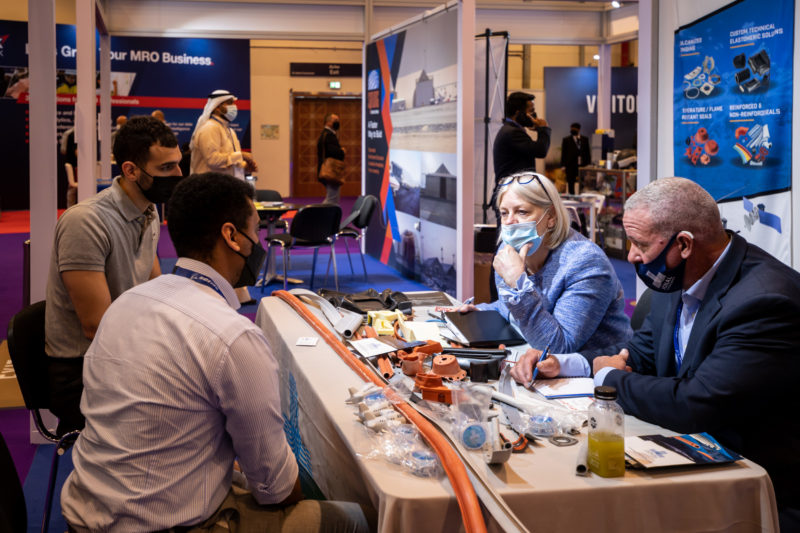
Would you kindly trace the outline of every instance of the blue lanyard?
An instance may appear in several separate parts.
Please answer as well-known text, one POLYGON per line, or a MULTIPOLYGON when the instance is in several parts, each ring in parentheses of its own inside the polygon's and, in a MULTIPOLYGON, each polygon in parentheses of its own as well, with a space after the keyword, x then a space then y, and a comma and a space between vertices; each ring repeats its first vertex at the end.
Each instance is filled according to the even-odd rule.
POLYGON ((683 303, 681 298, 679 301, 677 308, 676 319, 674 330, 674 337, 673 335, 676 366, 676 373, 679 371, 682 363, 682 357, 681 348, 679 339, 680 325, 680 321, 683 303))
POLYGON ((172 272, 173 274, 187 278, 195 282, 208 287, 212 289, 225 299, 226 299, 224 295, 215 282, 209 277, 182 267, 175 266, 172 272))
POLYGON ((524 130, 524 127, 514 120, 509 118, 505 118, 504 120, 508 123, 514 125, 519 128, 524 130))

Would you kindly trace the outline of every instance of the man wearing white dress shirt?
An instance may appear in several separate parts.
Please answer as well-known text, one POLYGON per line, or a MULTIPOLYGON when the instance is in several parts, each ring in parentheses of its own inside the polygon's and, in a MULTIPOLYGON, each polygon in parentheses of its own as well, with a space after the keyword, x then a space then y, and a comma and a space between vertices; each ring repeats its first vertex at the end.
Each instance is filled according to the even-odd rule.
POLYGON ((110 306, 85 357, 82 408, 87 424, 73 450, 74 469, 62 490, 62 511, 72 531, 314 531, 345 527, 349 531, 369 530, 362 509, 355 504, 302 500, 297 463, 284 434, 280 403, 277 363, 261 330, 235 310, 240 307, 233 289, 256 275, 266 255, 257 238, 258 217, 250 197, 249 184, 222 174, 208 173, 185 178, 176 188, 170 202, 168 228, 179 257, 172 274, 163 275, 124 293, 110 306), (243 482, 232 483, 235 458, 241 468, 243 482))

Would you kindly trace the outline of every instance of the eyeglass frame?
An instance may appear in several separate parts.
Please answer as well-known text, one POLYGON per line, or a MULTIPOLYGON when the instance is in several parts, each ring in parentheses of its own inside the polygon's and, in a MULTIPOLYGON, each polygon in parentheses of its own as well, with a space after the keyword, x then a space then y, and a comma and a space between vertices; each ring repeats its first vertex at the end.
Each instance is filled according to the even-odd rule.
POLYGON ((498 184, 497 188, 499 193, 500 189, 510 184, 515 181, 520 185, 526 185, 536 180, 539 184, 545 194, 551 205, 555 205, 552 199, 539 176, 539 174, 534 172, 522 172, 524 173, 519 173, 508 176, 498 184), (528 175, 532 176, 529 180, 524 182, 520 181, 520 178, 527 177, 528 175))

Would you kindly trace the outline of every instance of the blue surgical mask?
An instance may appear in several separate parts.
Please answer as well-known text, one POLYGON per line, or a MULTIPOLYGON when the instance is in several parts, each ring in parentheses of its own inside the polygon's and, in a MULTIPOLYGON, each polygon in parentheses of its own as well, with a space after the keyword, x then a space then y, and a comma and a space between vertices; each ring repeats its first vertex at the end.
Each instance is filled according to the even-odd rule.
POLYGON ((526 222, 514 224, 503 224, 501 228, 501 237, 504 243, 512 247, 519 252, 524 245, 528 243, 533 243, 527 253, 528 256, 532 255, 538 248, 541 244, 542 240, 537 231, 537 221, 530 222, 526 222))
MULTIPOLYGON (((636 272, 638 276, 647 287, 657 292, 667 293, 677 291, 682 289, 686 263, 685 259, 680 262, 681 263, 671 269, 666 266, 666 257, 678 234, 677 232, 669 241, 660 254, 651 262, 644 264, 640 264, 636 266, 636 272)), ((687 231, 678 233, 685 233, 693 238, 692 234, 687 231)))

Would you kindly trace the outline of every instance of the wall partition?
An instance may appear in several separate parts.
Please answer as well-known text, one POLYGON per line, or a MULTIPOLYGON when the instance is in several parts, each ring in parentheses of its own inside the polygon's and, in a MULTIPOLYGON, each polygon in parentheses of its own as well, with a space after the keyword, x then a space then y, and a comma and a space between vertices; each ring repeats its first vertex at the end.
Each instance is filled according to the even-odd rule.
MULTIPOLYGON (((432 288, 455 295, 461 292, 459 281, 463 277, 464 254, 471 254, 472 214, 472 193, 468 202, 463 200, 464 190, 473 191, 472 161, 465 162, 467 156, 472 157, 472 138, 469 134, 469 150, 463 149, 465 119, 459 107, 463 102, 460 69, 464 68, 460 52, 461 22, 465 10, 462 3, 451 2, 379 37, 365 46, 364 103, 364 193, 376 195, 380 202, 380 213, 367 230, 366 246, 368 253, 432 288), (463 221, 464 205, 469 205, 469 224, 463 221), (462 240, 468 233, 470 246, 462 246, 462 240)), ((472 132, 472 111, 470 107, 468 132, 472 132)), ((472 61, 472 32, 469 32, 470 57, 472 61)), ((474 73, 470 70, 468 85, 472 85, 474 73)))

